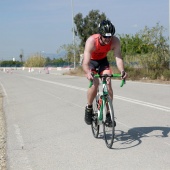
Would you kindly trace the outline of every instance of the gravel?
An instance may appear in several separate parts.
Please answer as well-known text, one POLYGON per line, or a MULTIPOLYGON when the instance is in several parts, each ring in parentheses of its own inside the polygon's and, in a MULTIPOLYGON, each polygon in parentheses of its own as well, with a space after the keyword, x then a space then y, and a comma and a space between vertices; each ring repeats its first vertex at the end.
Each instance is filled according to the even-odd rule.
POLYGON ((6 139, 5 120, 3 109, 3 98, 2 91, 0 88, 0 170, 6 170, 6 139))

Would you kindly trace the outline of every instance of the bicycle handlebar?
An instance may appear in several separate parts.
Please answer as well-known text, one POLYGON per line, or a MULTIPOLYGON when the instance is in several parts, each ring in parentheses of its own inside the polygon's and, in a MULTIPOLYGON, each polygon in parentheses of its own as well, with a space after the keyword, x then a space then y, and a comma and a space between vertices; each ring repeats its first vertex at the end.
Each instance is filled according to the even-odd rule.
MULTIPOLYGON (((121 77, 121 74, 114 74, 108 75, 106 74, 102 75, 96 74, 92 77, 96 78, 109 77, 121 77)), ((122 79, 120 86, 120 87, 124 87, 123 86, 125 83, 125 79, 122 79)), ((91 79, 89 86, 89 88, 93 85, 93 81, 91 79)))

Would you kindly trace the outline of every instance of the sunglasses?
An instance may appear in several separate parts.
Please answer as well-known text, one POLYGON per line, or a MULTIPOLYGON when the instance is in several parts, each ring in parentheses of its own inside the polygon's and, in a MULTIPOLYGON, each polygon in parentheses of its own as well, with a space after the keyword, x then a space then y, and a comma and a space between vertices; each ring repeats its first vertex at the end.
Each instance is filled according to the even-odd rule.
POLYGON ((108 39, 109 39, 113 36, 103 36, 103 38, 108 39))

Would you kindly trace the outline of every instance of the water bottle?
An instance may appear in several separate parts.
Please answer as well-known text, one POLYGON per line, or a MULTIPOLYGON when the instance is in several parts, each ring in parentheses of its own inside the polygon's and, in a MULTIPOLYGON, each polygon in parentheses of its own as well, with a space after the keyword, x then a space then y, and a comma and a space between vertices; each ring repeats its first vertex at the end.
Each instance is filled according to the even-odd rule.
POLYGON ((100 107, 102 103, 102 97, 100 95, 98 102, 98 110, 100 110, 100 107))

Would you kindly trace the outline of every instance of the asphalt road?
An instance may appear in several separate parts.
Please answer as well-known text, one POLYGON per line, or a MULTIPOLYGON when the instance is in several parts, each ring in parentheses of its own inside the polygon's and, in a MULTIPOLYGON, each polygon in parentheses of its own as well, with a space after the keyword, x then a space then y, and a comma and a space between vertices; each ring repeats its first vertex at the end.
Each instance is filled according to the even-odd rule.
POLYGON ((114 91, 114 108, 116 116, 116 138, 112 149, 107 148, 103 139, 101 127, 99 139, 94 138, 91 131, 91 127, 85 124, 84 119, 84 108, 86 104, 86 93, 88 86, 88 81, 85 77, 64 76, 60 74, 62 72, 51 72, 50 74, 40 73, 38 71, 32 72, 18 70, 14 70, 13 73, 6 73, 0 70, 0 84, 2 87, 4 95, 4 109, 6 118, 7 134, 7 164, 8 170, 104 170, 161 170, 170 170, 170 85, 142 83, 127 81, 127 83, 123 88, 119 88, 120 80, 113 80, 112 83, 114 91))

